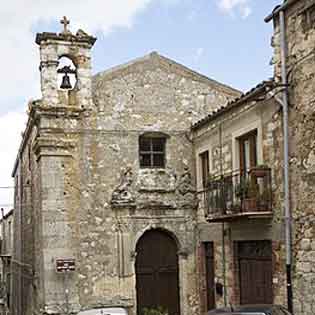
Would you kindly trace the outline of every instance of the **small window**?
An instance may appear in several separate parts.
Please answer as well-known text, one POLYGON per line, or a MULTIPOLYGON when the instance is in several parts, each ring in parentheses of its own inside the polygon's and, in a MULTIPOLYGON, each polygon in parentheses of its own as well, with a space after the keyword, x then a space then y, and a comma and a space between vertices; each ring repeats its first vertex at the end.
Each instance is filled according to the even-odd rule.
POLYGON ((157 136, 156 137, 150 136, 141 136, 139 139, 139 147, 140 163, 140 167, 145 168, 165 168, 165 146, 166 138, 157 136))

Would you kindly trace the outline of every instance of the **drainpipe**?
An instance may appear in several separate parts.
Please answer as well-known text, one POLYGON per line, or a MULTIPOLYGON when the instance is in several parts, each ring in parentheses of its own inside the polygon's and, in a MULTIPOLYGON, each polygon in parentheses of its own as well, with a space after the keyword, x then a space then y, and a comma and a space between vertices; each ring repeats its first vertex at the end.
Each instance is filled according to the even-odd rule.
MULTIPOLYGON (((224 305, 226 308, 227 304, 227 294, 226 275, 226 261, 225 242, 225 225, 223 221, 222 226, 222 264, 223 284, 223 291, 224 305)), ((219 128, 219 137, 220 157, 220 173, 221 181, 223 181, 223 159, 222 144, 223 146, 222 139, 222 123, 221 121, 219 128)), ((222 190, 221 193, 222 195, 222 190)))
POLYGON ((292 277, 291 273, 292 269, 292 218, 290 206, 290 199, 289 176, 289 145, 288 122, 288 93, 287 70, 286 66, 287 50, 286 42, 285 25, 285 21, 284 10, 279 11, 280 25, 280 38, 281 60, 281 71, 282 83, 284 87, 283 96, 282 94, 283 100, 282 104, 283 112, 283 124, 284 146, 284 195, 285 217, 285 237, 286 259, 286 267, 287 289, 287 306, 289 311, 293 314, 293 304, 292 281, 292 277))

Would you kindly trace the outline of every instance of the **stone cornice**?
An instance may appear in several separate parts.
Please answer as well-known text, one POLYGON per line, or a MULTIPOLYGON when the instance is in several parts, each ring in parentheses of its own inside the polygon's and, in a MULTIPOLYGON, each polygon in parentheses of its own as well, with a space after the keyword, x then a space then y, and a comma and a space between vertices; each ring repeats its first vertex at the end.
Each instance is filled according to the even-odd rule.
POLYGON ((82 35, 79 35, 79 31, 76 35, 74 35, 70 33, 58 33, 60 34, 48 32, 44 32, 42 33, 37 33, 36 38, 35 40, 36 44, 40 45, 44 42, 53 41, 57 41, 68 42, 72 44, 76 43, 81 44, 88 44, 90 48, 91 47, 92 47, 97 39, 94 37, 86 34, 82 35))
POLYGON ((71 152, 75 146, 75 142, 71 140, 59 139, 47 137, 39 137, 34 141, 33 148, 33 149, 38 161, 42 156, 56 156, 71 157, 73 156, 71 152))
POLYGON ((80 108, 73 106, 57 106, 51 107, 45 106, 41 104, 41 105, 32 106, 30 110, 30 116, 34 118, 35 120, 37 119, 41 116, 53 116, 54 118, 59 117, 76 118, 78 119, 85 110, 84 108, 80 108))

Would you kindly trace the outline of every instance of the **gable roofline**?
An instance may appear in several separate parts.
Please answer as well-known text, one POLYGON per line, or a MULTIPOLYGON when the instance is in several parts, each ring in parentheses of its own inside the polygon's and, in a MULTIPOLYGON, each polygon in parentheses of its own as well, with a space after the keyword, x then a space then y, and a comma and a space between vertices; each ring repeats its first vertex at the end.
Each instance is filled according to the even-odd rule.
POLYGON ((198 121, 194 124, 192 125, 191 130, 195 130, 205 125, 209 122, 215 119, 225 113, 237 107, 242 105, 246 102, 252 100, 259 95, 268 91, 272 88, 274 87, 274 80, 270 79, 268 80, 263 81, 247 92, 243 94, 239 97, 229 102, 225 105, 212 112, 207 116, 198 121))
POLYGON ((236 97, 240 95, 241 91, 212 79, 189 68, 167 57, 160 55, 158 52, 154 51, 142 57, 134 59, 128 62, 108 69, 109 70, 102 71, 94 75, 92 79, 96 80, 100 77, 107 78, 105 77, 113 78, 118 77, 121 73, 129 70, 130 71, 132 67, 145 63, 150 63, 158 65, 165 68, 171 68, 176 72, 180 72, 187 76, 192 77, 196 80, 212 85, 217 88, 232 96, 236 97))
POLYGON ((290 6, 301 0, 287 0, 281 5, 276 6, 270 14, 266 17, 265 17, 264 21, 267 23, 269 22, 277 16, 280 12, 285 10, 290 6))

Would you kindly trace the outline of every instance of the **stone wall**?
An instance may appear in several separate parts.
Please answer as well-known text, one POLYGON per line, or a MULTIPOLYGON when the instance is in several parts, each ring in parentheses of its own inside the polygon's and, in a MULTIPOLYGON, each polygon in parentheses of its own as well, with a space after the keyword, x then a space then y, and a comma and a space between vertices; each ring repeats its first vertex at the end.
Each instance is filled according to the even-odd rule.
POLYGON ((10 286, 11 282, 10 278, 12 277, 11 270, 11 260, 10 260, 13 250, 13 228, 14 222, 13 213, 13 209, 1 217, 0 223, 1 235, 1 253, 2 257, 0 263, 1 287, 1 307, 3 307, 4 311, 8 311, 11 296, 10 295, 10 286))
MULTIPOLYGON (((17 180, 22 182, 17 194, 23 194, 23 202, 17 197, 16 243, 24 240, 21 250, 17 245, 15 256, 19 261, 32 265, 33 278, 22 289, 17 286, 22 274, 16 276, 16 305, 22 305, 25 313, 57 314, 67 311, 74 312, 95 307, 121 305, 127 307, 133 315, 136 311, 135 272, 136 246, 138 240, 148 229, 162 229, 173 235, 178 247, 179 267, 180 305, 182 314, 199 314, 196 271, 196 209, 194 161, 193 150, 189 128, 191 123, 240 94, 234 90, 200 75, 168 59, 153 53, 132 63, 96 75, 92 81, 90 74, 90 50, 93 40, 86 35, 69 35, 44 33, 38 35, 37 42, 41 48, 43 100, 30 105, 29 133, 25 133, 15 173, 17 180), (166 167, 158 169, 143 169, 139 167, 139 137, 147 132, 163 134, 166 138, 166 167), (75 88, 69 92, 58 91, 55 73, 59 58, 64 55, 69 56, 77 68, 78 82, 75 88), (76 270, 67 276, 56 273, 56 262, 57 258, 75 258, 76 270), (33 189, 29 197, 25 191, 29 173, 33 189), (27 170, 29 153, 34 165, 27 170), (69 289, 68 304, 65 293, 69 289), (28 211, 25 204, 32 203, 28 211)), ((16 307, 15 314, 21 314, 21 308, 16 307)))
POLYGON ((35 198, 36 192, 38 192, 40 186, 38 165, 35 158, 32 146, 34 140, 36 136, 36 126, 31 126, 33 122, 30 120, 23 135, 27 137, 27 141, 22 140, 20 152, 24 154, 18 154, 16 164, 14 168, 15 186, 13 239, 13 247, 11 267, 12 280, 11 293, 11 301, 10 310, 12 314, 20 314, 22 311, 26 314, 32 314, 34 307, 38 302, 39 297, 41 293, 38 290, 41 278, 35 267, 40 266, 40 259, 41 255, 39 250, 40 242, 35 242, 35 236, 40 226, 41 221, 39 213, 35 211, 39 202, 39 197, 35 198))
MULTIPOLYGON (((314 40, 315 36, 314 25, 314 17, 315 7, 312 1, 297 1, 296 4, 290 6, 286 12, 286 34, 288 46, 288 56, 287 60, 288 66, 289 96, 289 126, 290 171, 291 205, 293 220, 293 284, 294 308, 295 314, 313 314, 315 309, 314 260, 314 242, 315 236, 314 221, 315 215, 313 198, 314 194, 314 160, 314 125, 315 121, 313 113, 315 108, 314 89, 314 76, 315 72, 314 59, 314 40)), ((276 16, 274 24, 275 29, 273 43, 274 47, 275 77, 280 83, 280 41, 279 18, 276 16)), ((275 166, 275 172, 279 174, 282 172, 282 165, 279 161, 275 166)), ((277 203, 282 205, 283 199, 278 195, 277 203)), ((282 119, 281 113, 278 118, 282 119)), ((275 154, 279 156, 281 152, 275 154)), ((271 124, 270 128, 274 128, 271 124)))
MULTIPOLYGON (((273 214, 271 219, 237 219, 230 222, 225 222, 224 226, 220 223, 213 223, 203 224, 205 211, 203 207, 203 200, 201 192, 199 195, 201 199, 198 215, 199 237, 199 242, 214 242, 215 283, 224 284, 224 277, 226 282, 226 303, 240 304, 240 294, 239 273, 236 260, 236 245, 238 241, 261 240, 268 240, 272 241, 273 261, 273 299, 276 304, 285 304, 285 270, 284 251, 282 231, 283 220, 282 205, 278 198, 282 195, 282 180, 283 176, 277 167, 282 163, 280 159, 282 152, 282 126, 279 117, 279 104, 266 92, 265 96, 269 95, 266 101, 258 101, 254 99, 264 99, 264 93, 262 93, 221 114, 198 127, 194 127, 193 137, 195 148, 196 170, 198 187, 201 187, 201 178, 199 154, 209 149, 210 174, 221 174, 221 170, 226 174, 239 171, 239 150, 236 138, 256 129, 257 133, 257 154, 258 164, 266 164, 271 168, 272 176, 273 214), (224 230, 224 246, 223 243, 223 228, 224 230), (223 256, 223 250, 225 254, 225 260, 223 256), (218 156, 222 155, 222 160, 218 156)), ((217 307, 224 306, 224 297, 216 293, 215 299, 217 307)))

